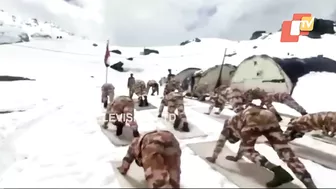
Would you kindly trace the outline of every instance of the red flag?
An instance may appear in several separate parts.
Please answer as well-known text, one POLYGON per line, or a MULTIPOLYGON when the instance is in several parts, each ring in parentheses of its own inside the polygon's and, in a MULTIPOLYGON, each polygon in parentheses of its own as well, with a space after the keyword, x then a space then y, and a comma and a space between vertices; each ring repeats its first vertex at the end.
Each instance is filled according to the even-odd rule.
POLYGON ((104 63, 107 68, 109 65, 108 60, 110 56, 109 45, 109 41, 107 41, 106 52, 105 51, 104 63))

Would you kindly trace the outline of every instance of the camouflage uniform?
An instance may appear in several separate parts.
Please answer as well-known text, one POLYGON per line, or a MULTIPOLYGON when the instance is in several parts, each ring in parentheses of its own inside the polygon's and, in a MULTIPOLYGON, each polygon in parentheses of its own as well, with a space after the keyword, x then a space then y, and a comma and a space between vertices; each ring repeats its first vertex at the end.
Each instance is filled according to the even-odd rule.
POLYGON ((265 106, 264 105, 275 114, 279 122, 282 121, 282 118, 275 108, 272 104, 272 101, 271 101, 266 98, 268 95, 266 91, 258 87, 256 88, 247 90, 244 94, 245 102, 246 103, 252 103, 253 100, 258 99, 261 101, 260 106, 261 107, 265 106))
POLYGON ((130 97, 132 98, 134 93, 138 96, 139 104, 139 106, 148 106, 147 95, 147 91, 145 82, 142 80, 135 80, 135 82, 131 89, 131 92, 130 97))
POLYGON ((149 80, 147 83, 147 95, 149 92, 150 88, 152 88, 152 94, 150 95, 154 95, 154 94, 156 91, 158 96, 159 94, 159 87, 158 83, 154 80, 149 80))
POLYGON ((276 187, 293 180, 290 174, 280 166, 276 166, 255 150, 255 145, 258 138, 263 135, 267 138, 272 147, 277 153, 281 160, 287 163, 287 166, 291 169, 298 179, 302 181, 307 188, 316 188, 310 175, 304 166, 296 156, 288 144, 288 140, 284 136, 276 117, 272 111, 249 105, 247 108, 231 118, 225 121, 221 134, 211 157, 207 157, 207 160, 214 163, 225 144, 226 140, 232 143, 238 142, 240 137, 241 141, 240 147, 236 157, 231 156, 227 156, 227 160, 236 161, 244 156, 256 164, 264 167, 274 172, 274 176, 273 180, 267 183, 267 187, 276 187))
POLYGON ((225 102, 222 101, 223 98, 222 97, 220 101, 219 98, 219 94, 227 88, 229 87, 226 85, 222 85, 218 87, 213 91, 215 92, 210 93, 210 100, 211 104, 209 108, 209 111, 205 114, 208 114, 209 115, 212 111, 214 107, 219 108, 219 111, 214 113, 216 114, 220 114, 223 110, 225 106, 225 102))
POLYGON ((254 88, 256 89, 251 89, 245 92, 246 100, 250 102, 251 102, 255 99, 260 99, 261 101, 260 107, 261 106, 266 105, 267 108, 275 108, 272 106, 272 102, 276 102, 284 104, 297 111, 303 115, 307 114, 306 110, 301 106, 292 98, 290 94, 286 93, 268 93, 262 89, 258 88, 254 88))
POLYGON ((171 69, 168 69, 167 81, 168 83, 171 79, 171 77, 172 79, 175 75, 171 73, 171 69))
POLYGON ((141 136, 134 139, 129 147, 126 155, 123 159, 122 164, 118 169, 120 173, 125 175, 129 169, 131 164, 134 160, 138 166, 143 167, 148 188, 180 188, 180 176, 181 172, 180 168, 181 160, 181 151, 179 143, 172 133, 168 131, 153 131, 141 136))
POLYGON ((101 98, 101 102, 104 103, 104 108, 107 108, 108 103, 111 103, 114 99, 114 91, 115 87, 110 83, 105 83, 101 88, 101 93, 102 91, 101 98))
POLYGON ((208 85, 209 87, 208 83, 199 83, 195 85, 194 84, 192 91, 192 95, 193 97, 197 97, 197 99, 201 101, 205 101, 205 99, 208 95, 208 85))
MULTIPOLYGON (((216 100, 219 107, 219 111, 215 113, 219 115, 224 108, 226 102, 230 104, 232 107, 234 112, 238 113, 239 112, 243 110, 244 108, 243 106, 245 102, 244 97, 241 91, 238 89, 228 87, 226 88, 223 86, 222 85, 222 89, 225 88, 225 89, 220 91, 218 89, 218 96, 216 100)), ((211 114, 211 112, 215 106, 215 104, 211 104, 209 108, 209 111, 205 114, 211 114)))
POLYGON ((297 118, 292 118, 288 124, 287 128, 285 132, 286 137, 290 140, 294 140, 295 138, 299 138, 303 136, 305 133, 310 132, 314 130, 322 130, 322 134, 327 135, 325 136, 333 137, 335 136, 336 128, 336 112, 317 112, 319 113, 314 113, 305 115, 297 118))
POLYGON ((183 92, 183 90, 181 86, 180 81, 176 80, 175 78, 171 78, 171 80, 167 82, 167 83, 164 89, 164 95, 165 95, 173 91, 178 90, 179 92, 183 92))
POLYGON ((118 121, 114 122, 116 123, 111 123, 113 124, 117 127, 116 134, 118 136, 122 135, 123 127, 127 124, 132 128, 133 132, 133 136, 135 137, 139 136, 138 127, 138 126, 134 118, 134 103, 132 99, 127 96, 117 96, 119 97, 115 98, 113 102, 108 105, 107 110, 105 116, 105 120, 103 126, 104 130, 108 128, 108 124, 110 120, 110 115, 121 114, 131 114, 132 116, 133 117, 131 121, 127 123, 118 121))
POLYGON ((167 84, 167 78, 166 77, 162 77, 159 81, 160 86, 163 86, 166 82, 167 84))
POLYGON ((168 116, 169 116, 177 119, 175 119, 173 124, 175 129, 178 129, 187 132, 189 132, 189 128, 186 115, 184 109, 183 96, 182 92, 174 92, 174 91, 164 96, 164 98, 161 102, 159 109, 159 113, 158 117, 162 117, 162 113, 164 108, 164 106, 168 106, 168 116), (175 111, 177 108, 178 113, 176 116, 175 111), (172 115, 174 115, 175 116, 170 116, 172 115))
POLYGON ((132 88, 135 83, 135 77, 134 79, 133 74, 131 74, 131 75, 128 79, 128 81, 127 86, 129 90, 129 95, 131 99, 133 94, 132 92, 132 88))

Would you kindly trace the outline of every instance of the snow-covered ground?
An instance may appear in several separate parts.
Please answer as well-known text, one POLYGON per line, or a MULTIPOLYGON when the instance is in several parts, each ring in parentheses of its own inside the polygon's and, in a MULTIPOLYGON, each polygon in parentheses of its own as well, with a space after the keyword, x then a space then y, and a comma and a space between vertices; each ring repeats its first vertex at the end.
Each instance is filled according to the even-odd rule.
MULTIPOLYGON (((32 42, 0 46, 0 75, 9 75, 29 77, 37 80, 32 81, 0 82, 0 110, 26 110, 22 112, 7 114, 0 114, 0 187, 106 187, 111 188, 120 187, 110 162, 114 160, 120 160, 126 152, 126 147, 114 147, 101 131, 97 123, 97 117, 102 115, 102 110, 100 102, 100 88, 105 79, 105 68, 102 62, 106 44, 98 43, 98 47, 92 47, 92 41, 69 37, 63 40, 50 39, 46 40, 32 40, 32 42)), ((115 62, 130 57, 135 57, 133 61, 127 61, 126 65, 133 68, 141 68, 143 72, 134 72, 135 77, 143 80, 158 79, 166 74, 168 67, 177 72, 188 67, 195 67, 208 68, 216 64, 220 64, 224 53, 224 48, 228 48, 229 53, 236 52, 236 56, 226 58, 226 62, 237 65, 245 58, 251 55, 264 53, 282 57, 286 57, 289 51, 297 56, 306 57, 323 53, 327 57, 333 58, 333 52, 324 47, 336 40, 336 37, 326 35, 320 40, 312 40, 304 37, 298 44, 279 44, 279 34, 274 34, 264 40, 246 41, 236 42, 218 39, 204 39, 199 43, 191 43, 185 46, 167 47, 152 47, 160 51, 160 55, 140 55, 141 48, 110 47, 110 50, 117 49, 123 51, 122 55, 113 55, 110 61, 115 62), (251 47, 258 45, 257 50, 251 47)), ((214 170, 204 161, 189 149, 185 144, 203 141, 216 140, 221 129, 222 124, 208 117, 201 112, 194 111, 188 106, 186 110, 189 120, 196 120, 198 127, 209 135, 207 138, 180 141, 183 150, 182 161, 182 179, 181 183, 184 187, 211 188, 230 188, 237 187, 222 175, 214 170)), ((312 73, 301 78, 294 92, 293 96, 310 112, 325 110, 335 110, 336 100, 333 100, 336 92, 332 86, 336 80, 336 74, 324 73, 312 73)), ((318 187, 335 187, 334 183, 329 181, 336 176, 336 171, 328 169, 308 160, 302 160, 311 174, 318 187)), ((108 80, 115 85, 117 95, 128 94, 126 84, 129 73, 122 73, 110 70, 108 80)), ((144 111, 136 113, 140 131, 147 131, 157 128, 160 124, 154 116, 144 111)), ((280 161, 267 145, 260 144, 256 147, 271 160, 275 162, 280 161)), ((305 137, 299 140, 304 144, 312 146, 316 144, 312 139, 305 137)), ((149 101, 158 107, 160 101, 158 97, 151 97, 149 101)), ((293 113, 289 108, 282 106, 277 106, 281 111, 293 113)), ((237 150, 237 145, 229 145, 230 149, 237 150)), ((335 148, 330 145, 323 145, 331 147, 324 151, 331 151, 335 148)), ((196 101, 192 106, 201 106, 196 101)))
POLYGON ((53 39, 51 38, 57 39, 60 35, 63 38, 69 38, 72 34, 64 30, 52 23, 40 20, 33 18, 22 18, 16 15, 13 15, 6 11, 0 10, 0 44, 6 44, 22 42, 23 35, 28 37, 28 40, 35 39, 53 39))

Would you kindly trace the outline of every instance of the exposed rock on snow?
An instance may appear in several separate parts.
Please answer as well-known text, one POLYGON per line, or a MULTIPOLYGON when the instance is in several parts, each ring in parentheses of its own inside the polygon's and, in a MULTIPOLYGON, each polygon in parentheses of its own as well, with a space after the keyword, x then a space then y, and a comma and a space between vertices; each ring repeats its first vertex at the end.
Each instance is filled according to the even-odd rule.
POLYGON ((255 31, 254 33, 253 31, 252 37, 251 35, 250 40, 253 40, 258 38, 262 36, 262 34, 266 33, 266 31, 255 31))
POLYGON ((47 38, 51 39, 52 37, 49 35, 47 34, 35 33, 30 35, 32 36, 30 37, 37 38, 47 38))
POLYGON ((335 27, 335 22, 331 20, 321 19, 315 18, 314 23, 314 27, 312 31, 310 32, 309 33, 308 37, 316 39, 321 38, 321 35, 328 34, 335 34, 334 25, 335 27))
POLYGON ((113 50, 109 52, 113 52, 113 53, 121 55, 122 53, 120 50, 116 49, 117 50, 113 50))
POLYGON ((152 53, 159 54, 159 51, 158 50, 150 49, 145 48, 143 52, 139 53, 142 55, 148 55, 152 53))
POLYGON ((24 80, 35 81, 35 79, 32 79, 24 77, 17 76, 13 76, 3 75, 5 76, 0 76, 0 82, 3 81, 1 82, 12 81, 19 81, 24 80))
POLYGON ((123 65, 125 64, 120 61, 110 66, 110 68, 111 68, 117 71, 123 72, 124 70, 123 65))
POLYGON ((29 37, 27 33, 25 32, 20 28, 8 27, 3 26, 1 27, 0 28, 0 45, 3 44, 8 44, 24 42, 29 42, 29 37))
POLYGON ((180 46, 183 46, 190 43, 191 42, 201 42, 201 39, 197 38, 196 38, 192 40, 183 41, 185 42, 180 43, 180 46))
POLYGON ((325 57, 318 56, 316 57, 304 58, 302 59, 294 57, 292 58, 287 58, 283 59, 277 58, 273 58, 280 66, 284 71, 290 79, 294 85, 295 86, 299 79, 301 77, 311 72, 325 72, 336 73, 336 61, 333 60, 325 57))
POLYGON ((23 112, 27 110, 0 110, 0 114, 7 114, 17 112, 23 112))

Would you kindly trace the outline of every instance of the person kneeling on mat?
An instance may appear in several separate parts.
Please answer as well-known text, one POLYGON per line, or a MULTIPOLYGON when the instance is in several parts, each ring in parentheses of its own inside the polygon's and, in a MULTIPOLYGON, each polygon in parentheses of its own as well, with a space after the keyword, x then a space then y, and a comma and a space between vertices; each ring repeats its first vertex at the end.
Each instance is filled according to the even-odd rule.
POLYGON ((118 169, 121 174, 126 175, 133 161, 139 166, 143 168, 148 188, 180 188, 181 160, 181 149, 178 141, 175 137, 174 134, 168 131, 153 131, 143 135, 139 137, 134 138, 127 151, 126 155, 122 161, 122 165, 118 169))
POLYGON ((132 99, 130 97, 126 96, 117 96, 119 97, 115 98, 113 102, 108 105, 105 116, 105 120, 103 126, 104 129, 108 129, 108 123, 110 122, 116 126, 117 128, 116 132, 116 136, 118 136, 122 135, 123 129, 123 127, 127 124, 132 128, 133 132, 133 137, 139 137, 138 126, 134 118, 134 103, 132 99))

